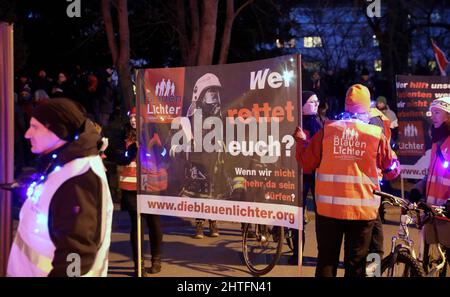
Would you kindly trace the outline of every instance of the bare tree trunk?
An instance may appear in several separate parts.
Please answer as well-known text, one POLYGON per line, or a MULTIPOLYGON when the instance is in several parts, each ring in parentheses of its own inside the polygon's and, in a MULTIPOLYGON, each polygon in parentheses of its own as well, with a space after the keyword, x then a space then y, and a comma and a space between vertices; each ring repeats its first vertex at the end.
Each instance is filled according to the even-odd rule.
POLYGON ((190 1, 191 23, 191 40, 189 49, 188 62, 191 63, 187 65, 197 65, 198 63, 198 54, 200 39, 200 23, 198 5, 198 1, 196 0, 192 0, 190 1))
POLYGON ((244 3, 240 6, 236 12, 234 10, 234 0, 227 0, 226 14, 226 18, 224 26, 224 29, 222 37, 221 47, 218 64, 225 64, 227 61, 230 45, 231 37, 233 22, 236 17, 245 7, 253 2, 253 0, 249 0, 244 3))
POLYGON ((203 10, 200 35, 200 40, 198 56, 198 65, 211 65, 213 61, 214 45, 215 45, 216 33, 217 28, 216 25, 217 18, 218 0, 202 0, 202 6, 203 10))
POLYGON ((176 5, 176 16, 177 14, 176 23, 176 27, 178 31, 179 40, 182 59, 184 63, 186 66, 190 66, 190 64, 188 64, 189 56, 189 42, 186 27, 186 16, 185 11, 184 0, 177 0, 176 5))
POLYGON ((130 51, 129 38, 129 30, 128 17, 127 0, 117 0, 117 7, 119 31, 119 44, 114 37, 114 31, 111 12, 110 0, 102 0, 102 12, 105 24, 105 30, 107 34, 109 49, 110 47, 113 62, 118 72, 120 89, 121 89, 125 105, 125 109, 128 110, 134 105, 134 95, 129 66, 130 51))
POLYGON ((177 0, 176 5, 176 27, 178 32, 181 52, 183 63, 186 66, 192 66, 197 64, 197 60, 199 41, 200 32, 199 17, 199 9, 197 0, 190 0, 189 5, 190 19, 189 17, 190 25, 191 26, 187 26, 188 19, 185 12, 185 0, 177 0), (188 33, 187 27, 191 28, 190 29, 190 36, 188 33))
POLYGON ((118 49, 115 41, 114 34, 113 24, 111 14, 110 0, 102 0, 102 13, 104 21, 105 27, 105 29, 107 36, 108 45, 110 49, 112 57, 112 61, 114 65, 116 65, 118 58, 118 49))
POLYGON ((130 111, 131 107, 135 105, 134 100, 133 83, 132 85, 129 63, 130 55, 129 32, 128 13, 127 4, 127 0, 118 0, 119 5, 118 6, 119 31, 120 49, 119 58, 117 66, 119 77, 121 87, 125 101, 125 109, 130 111))
POLYGON ((232 28, 233 23, 235 15, 234 14, 234 0, 227 0, 226 14, 226 18, 224 26, 224 31, 223 31, 221 47, 218 64, 225 64, 227 60, 230 45, 232 28))
MULTIPOLYGON (((176 21, 176 29, 179 35, 181 54, 185 66, 200 65, 211 65, 213 60, 217 30, 217 20, 218 0, 201 0, 202 9, 200 14, 199 4, 197 0, 189 0, 189 17, 185 12, 185 8, 186 2, 182 0, 177 0, 176 5, 177 16, 176 21), (190 36, 188 33, 188 28, 190 28, 190 36)), ((233 22, 236 17, 247 5, 251 4, 255 0, 246 0, 235 12, 234 5, 234 0, 227 0, 227 9, 218 62, 220 64, 226 63, 230 46, 233 22)))

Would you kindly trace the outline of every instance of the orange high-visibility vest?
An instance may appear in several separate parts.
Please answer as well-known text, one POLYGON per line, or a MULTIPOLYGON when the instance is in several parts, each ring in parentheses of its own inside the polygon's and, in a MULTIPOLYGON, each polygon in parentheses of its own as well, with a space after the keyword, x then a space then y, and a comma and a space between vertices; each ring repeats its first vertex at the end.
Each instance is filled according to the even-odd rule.
POLYGON ((141 186, 145 191, 152 192, 160 192, 166 190, 168 186, 168 176, 167 169, 160 163, 156 157, 157 152, 149 152, 145 154, 141 154, 141 186))
POLYGON ((427 202, 432 204, 441 206, 445 204, 450 197, 450 135, 440 146, 442 157, 439 157, 437 151, 437 144, 433 143, 432 147, 430 167, 429 168, 428 174, 426 191, 427 195, 427 202), (444 168, 446 164, 447 168, 444 168))
POLYGON ((380 190, 376 160, 382 131, 380 127, 359 122, 341 120, 327 122, 324 128, 324 136, 322 144, 322 159, 319 167, 316 172, 316 202, 318 215, 339 219, 354 220, 371 220, 376 218, 380 201, 380 197, 374 195, 372 190, 380 190))
POLYGON ((384 128, 383 131, 388 141, 389 143, 391 139, 390 121, 388 117, 384 115, 385 114, 376 108, 370 108, 369 114, 371 118, 374 117, 379 117, 382 119, 384 128))
POLYGON ((142 182, 143 188, 145 191, 152 192, 158 192, 166 190, 168 186, 168 177, 167 170, 164 168, 160 168, 157 170, 151 170, 146 173, 143 173, 143 178, 142 182))
MULTIPOLYGON (((125 190, 132 191, 136 191, 137 189, 137 164, 135 160, 132 160, 128 165, 124 166, 120 174, 119 179, 119 188, 125 190)), ((128 140, 126 140, 126 150, 133 143, 128 140)))

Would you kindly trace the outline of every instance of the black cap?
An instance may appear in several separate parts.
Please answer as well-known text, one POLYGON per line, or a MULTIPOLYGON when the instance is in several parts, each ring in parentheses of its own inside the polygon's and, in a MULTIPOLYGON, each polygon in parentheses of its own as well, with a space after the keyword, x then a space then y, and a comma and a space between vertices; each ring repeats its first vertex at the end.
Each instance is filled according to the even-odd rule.
POLYGON ((79 134, 81 131, 87 118, 85 109, 78 103, 66 98, 54 98, 49 100, 49 101, 38 106, 33 110, 32 117, 39 121, 39 122, 45 126, 62 140, 70 141, 74 140, 75 135, 79 134))
POLYGON ((302 106, 306 104, 307 101, 311 96, 316 95, 314 92, 310 91, 303 91, 302 94, 302 106))

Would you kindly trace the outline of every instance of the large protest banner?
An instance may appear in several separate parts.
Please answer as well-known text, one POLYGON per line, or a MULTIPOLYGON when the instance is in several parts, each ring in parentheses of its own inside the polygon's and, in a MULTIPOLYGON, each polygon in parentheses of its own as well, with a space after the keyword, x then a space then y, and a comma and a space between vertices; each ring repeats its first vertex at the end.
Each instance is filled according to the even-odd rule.
POLYGON ((399 75, 396 79, 398 119, 399 119, 399 135, 398 140, 400 161, 402 168, 402 178, 420 179, 427 174, 428 166, 430 162, 431 148, 431 129, 432 125, 430 117, 431 115, 429 108, 432 101, 440 97, 450 96, 450 78, 442 76, 407 76, 399 75))
POLYGON ((136 71, 139 145, 138 168, 138 212, 174 216, 277 225, 301 229, 302 203, 299 188, 298 166, 295 157, 295 146, 292 134, 299 122, 299 96, 301 89, 300 56, 294 55, 246 63, 206 66, 152 69, 141 69, 136 71))

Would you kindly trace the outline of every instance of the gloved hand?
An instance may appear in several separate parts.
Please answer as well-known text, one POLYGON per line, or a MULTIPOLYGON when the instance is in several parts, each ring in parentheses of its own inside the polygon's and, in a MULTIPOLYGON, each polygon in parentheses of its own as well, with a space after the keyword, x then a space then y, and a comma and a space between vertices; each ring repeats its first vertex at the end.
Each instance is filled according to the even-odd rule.
POLYGON ((100 149, 101 152, 105 152, 109 144, 109 142, 108 138, 104 137, 100 140, 102 141, 102 145, 100 149))
POLYGON ((296 142, 301 141, 306 141, 307 137, 303 130, 299 127, 296 127, 296 128, 293 134, 292 135, 296 142))
POLYGON ((392 180, 399 176, 400 172, 400 164, 398 160, 394 158, 393 162, 389 168, 383 171, 383 179, 388 180, 392 180))
POLYGON ((409 198, 409 199, 411 202, 415 202, 417 203, 422 197, 422 195, 418 189, 414 188, 410 191, 409 198))

